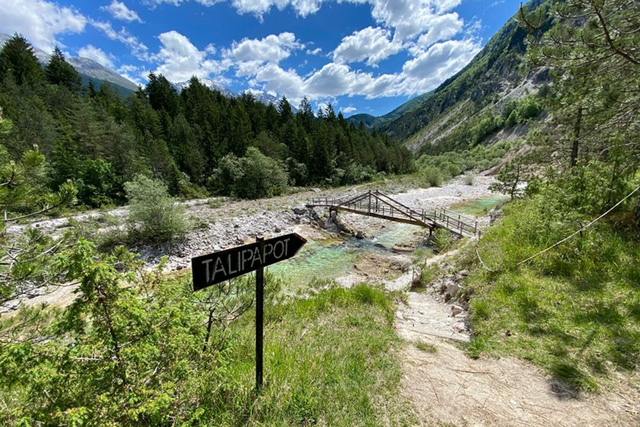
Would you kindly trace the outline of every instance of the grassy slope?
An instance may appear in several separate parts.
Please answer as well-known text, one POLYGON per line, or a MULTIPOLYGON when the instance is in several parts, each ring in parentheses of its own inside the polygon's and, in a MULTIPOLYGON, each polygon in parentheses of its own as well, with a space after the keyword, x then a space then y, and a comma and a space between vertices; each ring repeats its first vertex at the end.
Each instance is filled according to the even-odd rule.
POLYGON ((475 253, 468 253, 468 260, 475 265, 475 271, 469 279, 469 286, 473 291, 470 309, 475 337, 469 348, 472 355, 486 354, 494 356, 511 355, 530 360, 543 367, 554 377, 577 389, 596 390, 610 378, 614 371, 634 371, 640 363, 640 245, 632 233, 619 225, 625 223, 625 214, 605 222, 524 265, 518 263, 570 234, 581 222, 563 221, 553 215, 546 220, 545 211, 549 208, 543 199, 538 198, 509 205, 508 215, 501 224, 491 229, 479 243, 478 250, 484 262, 496 271, 491 272, 479 267, 475 253))
POLYGON ((206 416, 213 425, 244 425, 248 424, 289 425, 315 424, 344 426, 361 425, 413 425, 415 420, 409 407, 399 399, 400 365, 394 350, 399 341, 392 327, 394 306, 389 297, 383 292, 361 284, 349 290, 337 288, 322 291, 309 299, 298 300, 266 310, 265 343, 265 387, 261 396, 254 401, 252 388, 254 383, 254 327, 250 316, 245 316, 246 323, 235 328, 239 343, 230 359, 235 361, 229 368, 229 381, 224 395, 233 396, 233 401, 227 402, 221 396, 211 396, 216 411, 206 416))

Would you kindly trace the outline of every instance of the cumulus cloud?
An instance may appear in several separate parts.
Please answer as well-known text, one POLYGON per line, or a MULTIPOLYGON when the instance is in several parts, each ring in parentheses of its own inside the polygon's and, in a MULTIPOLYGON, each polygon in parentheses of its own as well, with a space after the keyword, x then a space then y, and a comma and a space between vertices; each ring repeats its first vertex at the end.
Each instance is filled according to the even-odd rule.
MULTIPOLYGON (((368 3, 371 7, 371 15, 377 25, 361 29, 345 37, 330 55, 332 61, 306 74, 299 74, 295 67, 282 65, 295 51, 305 49, 307 55, 319 55, 322 51, 303 44, 290 32, 269 35, 261 39, 243 39, 222 50, 217 60, 213 59, 217 51, 212 45, 202 50, 197 48, 184 36, 174 31, 159 35, 162 45, 159 53, 151 57, 159 64, 157 71, 176 81, 185 80, 194 75, 203 78, 229 70, 233 70, 236 76, 243 77, 249 86, 256 90, 269 91, 285 95, 295 103, 305 96, 316 101, 325 101, 337 96, 362 96, 369 98, 404 95, 415 95, 432 89, 466 65, 477 53, 481 47, 478 41, 473 39, 451 40, 465 29, 465 22, 453 10, 462 0, 227 0, 240 13, 251 13, 260 18, 272 8, 283 9, 291 6, 301 17, 317 12, 324 2, 368 3), (371 67, 376 67, 380 61, 406 49, 412 56, 397 73, 375 75, 371 72, 352 69, 349 64, 362 61, 371 67)), ((151 0, 154 4, 167 3, 177 5, 187 0, 151 0)), ((226 0, 191 0, 207 6, 226 0)), ((354 112, 348 107, 342 110, 347 113, 354 112)))
POLYGON ((79 33, 83 31, 87 23, 87 18, 73 8, 67 7, 61 7, 45 0, 1 0, 0 5, 0 32, 12 34, 17 32, 26 37, 33 45, 51 53, 55 45, 60 44, 57 39, 58 35, 66 33, 79 33))
POLYGON ((343 38, 339 46, 334 50, 333 55, 334 61, 341 63, 359 62, 367 59, 367 65, 375 67, 382 60, 390 56, 399 52, 402 48, 402 44, 396 41, 391 41, 391 31, 381 28, 368 27, 355 32, 351 35, 343 38))
POLYGON ((99 9, 107 11, 116 19, 122 20, 128 22, 138 21, 138 22, 142 23, 142 21, 136 12, 130 9, 122 2, 116 1, 118 0, 113 0, 111 4, 107 6, 103 6, 99 9))
POLYGON ((200 78, 207 78, 213 73, 217 73, 224 69, 224 65, 220 62, 209 58, 206 50, 201 51, 195 46, 190 41, 187 37, 175 31, 171 31, 160 34, 158 37, 161 43, 161 47, 158 53, 151 58, 160 64, 154 72, 164 75, 169 80, 173 82, 180 82, 188 80, 193 76, 200 78))
POLYGON ((238 43, 234 42, 230 48, 224 50, 223 55, 224 58, 236 64, 238 71, 238 75, 245 75, 254 74, 264 63, 272 63, 276 64, 289 57, 292 51, 303 47, 296 39, 295 34, 288 32, 284 32, 278 35, 271 34, 262 39, 249 39, 245 38, 238 43))
POLYGON ((424 32, 429 31, 435 18, 457 6, 462 0, 399 0, 395 1, 371 0, 373 5, 372 10, 372 17, 379 23, 387 27, 395 28, 395 37, 401 40, 410 39, 424 32))
MULTIPOLYGON (((462 0, 396 0, 392 1, 386 0, 227 0, 240 13, 247 13, 256 15, 259 19, 273 8, 282 10, 289 6, 294 9, 299 16, 305 17, 318 11, 323 3, 335 2, 340 3, 369 3, 372 7, 372 15, 376 21, 383 24, 389 28, 395 28, 402 38, 415 35, 425 30, 429 18, 448 12, 459 5, 462 0)), ((171 4, 177 6, 190 0, 149 0, 152 5, 165 4, 171 4)), ((226 0, 191 0, 207 7, 226 0)))
POLYGON ((441 15, 436 17, 430 22, 430 26, 426 33, 422 34, 418 39, 416 43, 416 47, 423 50, 435 43, 439 41, 447 40, 455 36, 462 30, 464 24, 457 13, 448 13, 450 14, 441 15))
POLYGON ((129 47, 134 55, 139 59, 145 61, 149 59, 148 50, 147 46, 143 43, 135 36, 130 34, 124 27, 117 31, 114 29, 110 22, 106 21, 90 21, 91 25, 103 32, 109 39, 118 41, 129 47))
POLYGON ((270 63, 259 69, 255 76, 256 82, 262 83, 265 90, 274 92, 285 95, 292 100, 298 100, 305 96, 305 88, 304 79, 297 74, 294 70, 285 70, 276 64, 270 63))
POLYGON ((436 88, 440 83, 460 70, 471 61, 481 48, 478 42, 471 40, 450 40, 445 42, 434 44, 429 49, 413 59, 406 62, 403 66, 402 73, 405 78, 400 86, 399 91, 406 94, 422 93, 436 88))
POLYGON ((415 95, 431 90, 464 67, 477 53, 481 47, 478 43, 472 40, 453 40, 435 44, 421 54, 405 63, 400 73, 376 75, 368 72, 355 71, 345 64, 330 63, 306 77, 299 76, 293 68, 286 70, 273 63, 260 68, 252 77, 253 86, 261 85, 267 90, 272 90, 298 102, 304 95, 313 100, 323 99, 339 96, 363 96, 369 99, 388 96, 415 95))
POLYGON ((78 56, 91 59, 108 68, 114 69, 113 55, 105 53, 102 49, 92 46, 94 45, 88 45, 78 50, 78 56))
POLYGON ((341 111, 345 114, 350 114, 358 110, 354 107, 353 106, 349 106, 349 107, 342 108, 341 111))

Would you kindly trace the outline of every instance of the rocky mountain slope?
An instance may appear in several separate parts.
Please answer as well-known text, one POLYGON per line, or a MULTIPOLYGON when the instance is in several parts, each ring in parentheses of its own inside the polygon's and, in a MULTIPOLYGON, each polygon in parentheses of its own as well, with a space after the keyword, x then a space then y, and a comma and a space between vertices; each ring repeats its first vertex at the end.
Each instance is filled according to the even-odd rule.
MULTIPOLYGON (((417 105, 412 105, 392 120, 383 121, 369 120, 373 125, 395 137, 405 140, 413 151, 425 150, 425 145, 437 145, 440 140, 462 125, 475 126, 486 114, 500 114, 502 110, 509 100, 518 100, 535 93, 545 83, 549 81, 548 74, 543 70, 533 70, 525 61, 527 30, 518 24, 517 15, 509 20, 491 39, 473 60, 461 71, 444 82, 434 92, 423 95, 424 99, 417 105)), ((546 6, 549 0, 532 0, 523 7, 529 11, 546 6)), ((550 22, 546 22, 537 36, 539 36, 550 27, 550 22)), ((492 135, 483 135, 483 139, 492 135)))

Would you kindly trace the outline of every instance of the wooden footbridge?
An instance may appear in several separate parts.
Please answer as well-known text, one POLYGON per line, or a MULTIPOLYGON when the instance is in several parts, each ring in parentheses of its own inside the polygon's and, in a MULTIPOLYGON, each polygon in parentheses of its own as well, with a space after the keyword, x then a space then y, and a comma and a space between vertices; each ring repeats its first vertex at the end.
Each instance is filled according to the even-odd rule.
POLYGON ((434 229, 443 228, 461 236, 474 236, 477 232, 477 221, 463 221, 462 216, 442 209, 436 209, 432 211, 417 211, 398 202, 379 190, 371 190, 351 198, 347 197, 337 198, 313 198, 306 204, 308 208, 325 207, 334 212, 342 211, 384 219, 397 222, 415 225, 428 228, 431 233, 434 229))

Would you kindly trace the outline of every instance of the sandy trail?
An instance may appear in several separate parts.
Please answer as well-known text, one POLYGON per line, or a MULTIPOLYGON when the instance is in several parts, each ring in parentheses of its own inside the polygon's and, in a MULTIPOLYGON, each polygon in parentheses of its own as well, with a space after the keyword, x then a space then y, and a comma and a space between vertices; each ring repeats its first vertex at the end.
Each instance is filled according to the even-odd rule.
POLYGON ((542 427, 559 426, 640 426, 640 392, 628 386, 620 385, 613 391, 600 395, 572 395, 563 391, 561 385, 551 380, 543 371, 527 362, 510 358, 472 360, 454 344, 438 338, 416 335, 415 339, 431 344, 437 351, 432 353, 419 350, 416 346, 408 344, 402 350, 403 368, 402 389, 406 398, 411 400, 422 425, 491 426, 538 426, 542 427))

